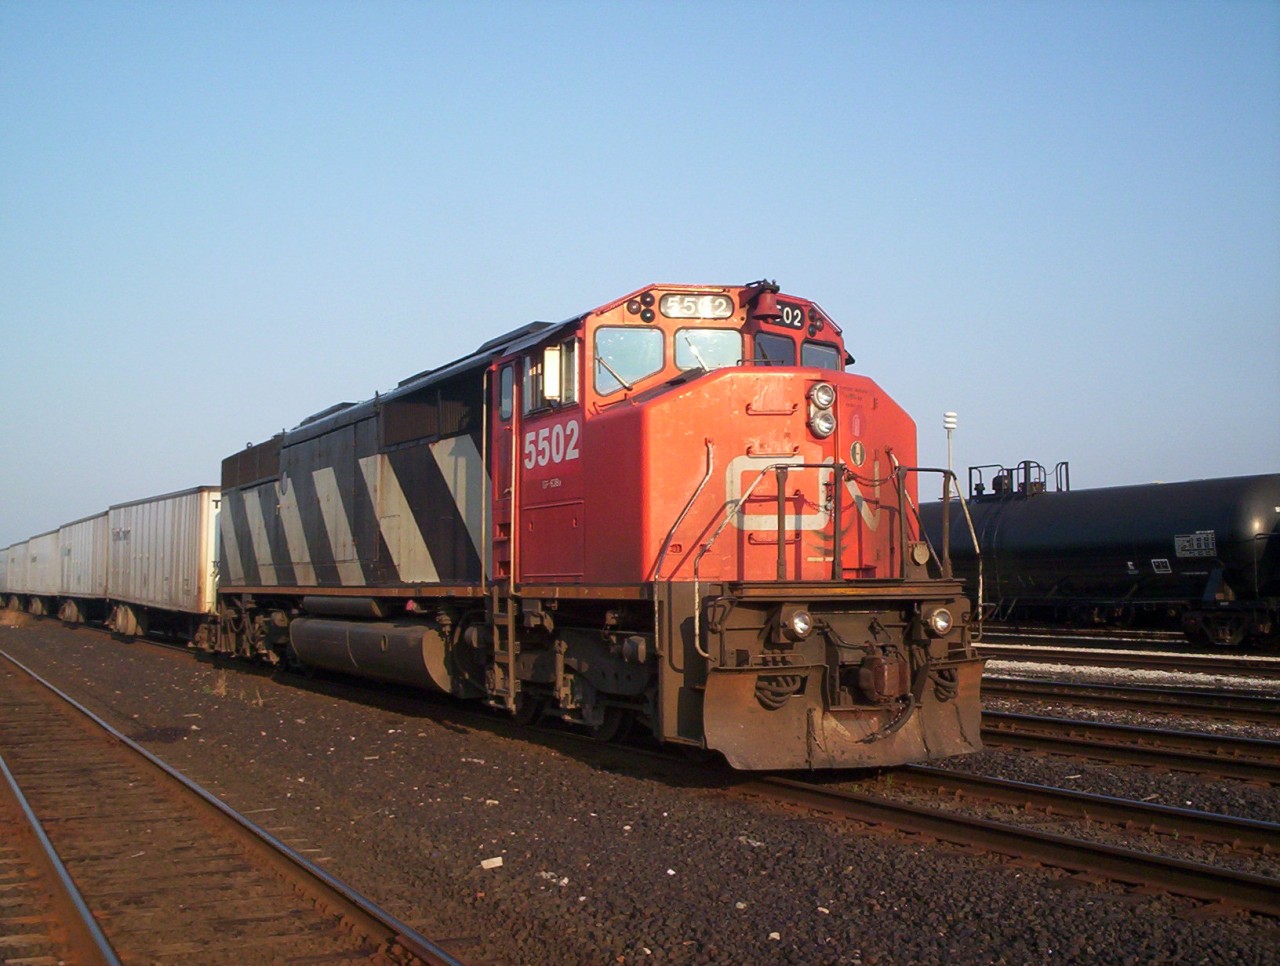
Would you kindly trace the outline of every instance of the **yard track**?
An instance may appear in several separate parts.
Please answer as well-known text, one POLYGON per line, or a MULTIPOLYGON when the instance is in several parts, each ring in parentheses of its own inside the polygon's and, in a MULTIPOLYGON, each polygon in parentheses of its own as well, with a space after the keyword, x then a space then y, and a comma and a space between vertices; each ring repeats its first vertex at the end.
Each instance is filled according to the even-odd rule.
POLYGON ((1280 679, 1280 658, 1276 657, 1170 653, 1138 650, 1082 647, 983 643, 977 647, 980 654, 990 660, 1027 663, 1190 673, 1280 679))
POLYGON ((458 964, 458 960, 221 803, 0 650, 0 748, 35 817, 73 879, 114 954, 125 962, 241 963, 265 958, 296 961, 458 964))
POLYGON ((1147 687, 1009 677, 988 674, 983 677, 982 690, 986 697, 1023 698, 1039 701, 1056 701, 1078 706, 1112 709, 1128 712, 1138 711, 1212 718, 1280 726, 1280 697, 1231 691, 1214 691, 1177 688, 1147 687))
POLYGON ((1122 762, 1218 777, 1224 777, 1280 785, 1280 742, 1061 718, 986 711, 983 715, 983 739, 985 744, 1122 762))
MULTIPOLYGON (((826 788, 814 783, 773 776, 740 784, 736 791, 765 800, 809 809, 828 816, 927 836, 937 840, 1083 874, 1098 876, 1126 885, 1154 888, 1207 902, 1219 903, 1274 917, 1280 916, 1280 879, 1160 855, 963 814, 958 811, 928 807, 863 792, 826 788)), ((1266 837, 1274 836, 1274 828, 1260 831, 1266 837)))

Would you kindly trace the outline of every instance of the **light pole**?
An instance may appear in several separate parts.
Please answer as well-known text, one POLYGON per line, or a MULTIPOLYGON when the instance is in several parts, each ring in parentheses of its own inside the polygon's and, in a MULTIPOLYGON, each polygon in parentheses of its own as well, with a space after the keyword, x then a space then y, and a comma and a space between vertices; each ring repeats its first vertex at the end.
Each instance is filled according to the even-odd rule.
POLYGON ((947 436, 947 466, 948 472, 953 472, 952 443, 952 436, 953 432, 957 427, 957 413, 949 411, 944 413, 944 426, 947 436))

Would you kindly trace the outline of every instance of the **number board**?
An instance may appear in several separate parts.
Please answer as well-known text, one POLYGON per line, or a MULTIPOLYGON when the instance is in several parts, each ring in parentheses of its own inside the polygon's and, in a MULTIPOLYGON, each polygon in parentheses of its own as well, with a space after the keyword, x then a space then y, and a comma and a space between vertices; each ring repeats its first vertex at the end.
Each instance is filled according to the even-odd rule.
POLYGON ((673 319, 722 319, 729 318, 735 313, 732 299, 726 295, 670 293, 662 296, 659 302, 659 309, 665 317, 673 319))
POLYGON ((779 300, 778 305, 781 317, 775 324, 792 329, 804 329, 806 322, 805 311, 801 305, 779 300))

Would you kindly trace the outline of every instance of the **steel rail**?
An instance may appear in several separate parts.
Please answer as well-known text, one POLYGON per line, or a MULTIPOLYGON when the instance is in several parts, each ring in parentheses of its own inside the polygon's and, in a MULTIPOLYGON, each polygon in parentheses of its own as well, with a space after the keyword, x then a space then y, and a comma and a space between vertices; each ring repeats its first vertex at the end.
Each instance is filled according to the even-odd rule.
POLYGON ((51 887, 51 897, 60 922, 66 930, 71 952, 76 962, 91 966, 119 966, 120 961, 89 908, 4 759, 0 755, 0 774, 4 779, 0 792, 5 792, 23 819, 25 835, 36 847, 32 852, 51 887))
POLYGON ((1280 851, 1280 824, 1073 790, 977 775, 924 765, 907 765, 893 772, 893 780, 933 791, 956 794, 1003 804, 1041 809, 1055 815, 1129 827, 1138 827, 1162 834, 1186 836, 1239 849, 1246 848, 1275 853, 1280 851))
POLYGON ((176 783, 204 806, 235 825, 243 840, 288 878, 297 881, 300 877, 312 892, 320 896, 371 936, 380 938, 389 947, 394 947, 431 966, 465 966, 461 961, 339 880, 308 861, 284 843, 234 810, 180 773, 6 652, 0 649, 0 656, 96 725, 103 732, 135 754, 167 779, 176 783))
POLYGON ((1199 900, 1231 903, 1250 911, 1280 917, 1280 879, 1137 851, 906 803, 862 793, 824 789, 802 781, 775 777, 751 781, 738 786, 741 792, 900 831, 926 835, 953 844, 979 847, 988 852, 1037 862, 1078 873, 1097 875, 1128 885, 1150 886, 1199 900))
POLYGON ((1197 654, 1169 654, 1158 652, 1075 648, 1027 647, 1010 644, 995 645, 985 642, 977 647, 980 655, 991 660, 1111 668, 1118 668, 1255 677, 1269 679, 1280 678, 1280 658, 1221 656, 1197 654))
POLYGON ((988 675, 983 676, 982 689, 985 696, 1024 697, 1040 700, 1057 699, 1084 706, 1146 711, 1174 714, 1189 714, 1270 724, 1280 724, 1280 697, 1255 694, 1115 685, 1111 684, 1044 680, 988 675))
POLYGON ((1280 785, 1280 742, 1172 731, 1058 718, 988 711, 983 714, 982 735, 985 743, 1133 763, 1280 785))
POLYGON ((1039 626, 1001 621, 989 629, 990 635, 996 639, 992 643, 1034 640, 1052 640, 1064 643, 1076 643, 1091 644, 1097 642, 1113 643, 1118 645, 1162 643, 1172 646, 1188 646, 1189 642, 1185 635, 1179 631, 1108 627, 1095 628, 1039 626))

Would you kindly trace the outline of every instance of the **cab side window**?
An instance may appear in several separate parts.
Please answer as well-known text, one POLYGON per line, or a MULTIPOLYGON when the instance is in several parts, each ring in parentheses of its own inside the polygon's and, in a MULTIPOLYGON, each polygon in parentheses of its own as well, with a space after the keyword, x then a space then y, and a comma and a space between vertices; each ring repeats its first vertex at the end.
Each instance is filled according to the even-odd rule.
POLYGON ((513 413, 513 391, 514 385, 513 369, 512 365, 506 365, 500 370, 499 414, 501 420, 505 421, 510 419, 513 413))
POLYGON ((827 343, 806 340, 802 347, 801 358, 803 366, 820 368, 839 372, 843 370, 840 352, 837 346, 827 343))
POLYGON ((546 346, 529 354, 523 361, 523 398, 522 412, 526 414, 539 410, 571 404, 578 400, 578 373, 576 339, 570 339, 556 345, 546 346))
POLYGON ((561 344, 560 361, 560 378, 561 394, 560 403, 565 404, 574 403, 579 399, 578 382, 578 363, 576 347, 577 340, 569 340, 561 344))

